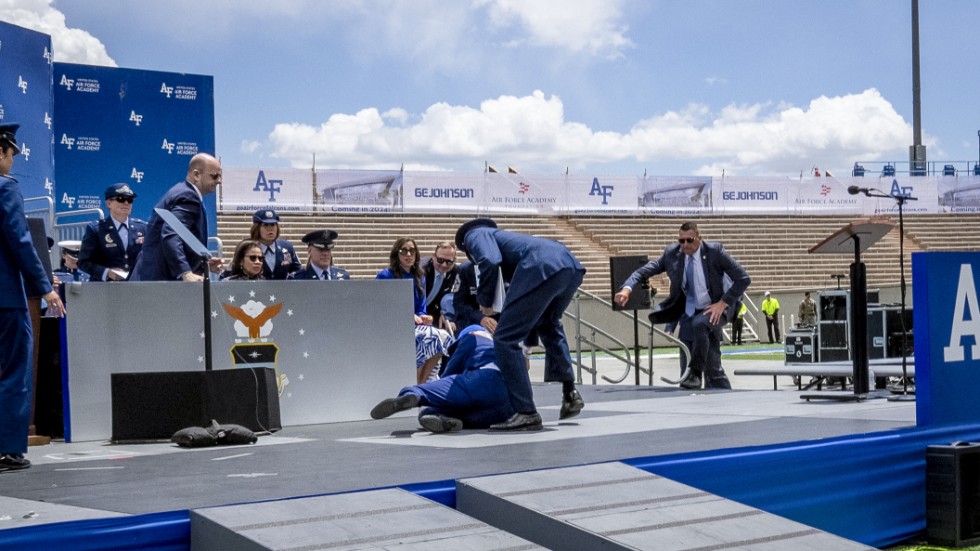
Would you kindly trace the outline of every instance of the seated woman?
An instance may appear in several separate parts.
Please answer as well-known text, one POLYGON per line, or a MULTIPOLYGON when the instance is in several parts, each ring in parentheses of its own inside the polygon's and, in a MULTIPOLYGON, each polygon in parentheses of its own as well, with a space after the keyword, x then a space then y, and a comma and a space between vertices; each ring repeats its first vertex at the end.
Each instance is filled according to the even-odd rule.
POLYGON ((375 278, 381 280, 404 279, 412 279, 414 290, 414 318, 416 331, 416 353, 417 383, 438 378, 438 372, 435 368, 452 342, 452 337, 448 332, 432 326, 433 318, 426 314, 426 299, 424 275, 419 265, 418 247, 412 238, 399 238, 394 244, 389 255, 389 267, 380 271, 375 278))
POLYGON ((256 240, 243 240, 236 248, 229 270, 222 274, 222 280, 242 280, 246 281, 251 280, 264 280, 263 273, 263 257, 262 248, 260 242, 256 240))

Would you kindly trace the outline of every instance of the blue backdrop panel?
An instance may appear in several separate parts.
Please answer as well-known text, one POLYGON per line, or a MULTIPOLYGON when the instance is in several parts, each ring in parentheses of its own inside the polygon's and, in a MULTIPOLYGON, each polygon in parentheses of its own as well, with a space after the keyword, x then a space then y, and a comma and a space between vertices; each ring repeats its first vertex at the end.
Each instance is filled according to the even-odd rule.
POLYGON ((942 423, 980 422, 980 411, 976 406, 976 394, 980 388, 980 305, 978 301, 980 277, 980 253, 971 252, 955 253, 930 252, 912 254, 913 290, 913 325, 916 329, 915 346, 917 397, 917 422, 920 426, 942 423))
MULTIPOLYGON (((103 190, 112 183, 128 183, 139 196, 134 205, 133 216, 147 220, 155 204, 167 189, 184 179, 191 156, 199 152, 215 154, 213 78, 209 76, 55 63, 53 75, 56 199, 56 211, 61 212, 104 206, 103 190)), ((204 197, 210 215, 209 226, 216 233, 215 195, 204 197)))
POLYGON ((6 23, 0 21, 0 121, 7 123, 16 122, 22 125, 16 136, 23 152, 15 161, 11 175, 19 181, 23 197, 28 198, 52 195, 54 178, 53 157, 51 138, 52 113, 51 54, 51 36, 6 23))

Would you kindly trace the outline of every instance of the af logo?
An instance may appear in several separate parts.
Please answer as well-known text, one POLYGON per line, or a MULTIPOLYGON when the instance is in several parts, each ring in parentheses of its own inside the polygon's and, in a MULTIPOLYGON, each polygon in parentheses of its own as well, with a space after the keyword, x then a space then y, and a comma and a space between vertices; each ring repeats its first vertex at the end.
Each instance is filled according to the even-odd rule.
POLYGON ((281 179, 274 180, 266 178, 264 171, 259 170, 255 186, 252 191, 263 191, 269 193, 269 202, 276 202, 275 194, 281 191, 283 182, 281 179))
POLYGON ((160 93, 161 93, 165 94, 168 99, 170 98, 173 92, 173 87, 167 86, 165 82, 163 82, 160 89, 160 93))
POLYGON ((890 194, 894 197, 904 197, 911 196, 913 186, 899 186, 897 179, 894 179, 890 190, 890 194))
POLYGON ((45 111, 43 122, 47 127, 50 131, 52 123, 52 119, 49 114, 45 111))
POLYGON ((66 135, 68 134, 63 134, 61 139, 60 142, 61 144, 66 145, 68 150, 71 150, 75 142, 75 138, 70 138, 66 135))
POLYGON ((74 197, 70 197, 67 193, 64 193, 60 203, 68 205, 68 208, 73 208, 75 202, 75 198, 74 197))
POLYGON ((595 196, 597 195, 602 197, 602 204, 606 206, 608 197, 611 197, 614 189, 614 185, 600 185, 597 177, 594 177, 591 189, 589 193, 590 196, 595 196))
POLYGON ((59 84, 66 87, 67 91, 71 91, 75 81, 74 79, 69 79, 64 73, 60 80, 59 84))
POLYGON ((45 180, 44 187, 50 196, 53 192, 53 182, 51 181, 47 178, 45 178, 45 180))
POLYGON ((136 114, 135 111, 131 111, 130 118, 129 116, 129 121, 134 122, 135 126, 139 127, 143 119, 143 115, 136 114))
POLYGON ((168 154, 172 154, 175 144, 171 143, 165 138, 164 138, 161 149, 167 150, 168 154))
POLYGON ((21 89, 23 94, 26 94, 27 89, 28 85, 27 81, 23 80, 22 76, 18 76, 18 84, 17 86, 21 89))
POLYGON ((955 300, 949 345, 943 348, 944 362, 961 362, 965 360, 964 349, 962 342, 964 337, 971 339, 970 352, 973 361, 980 360, 980 306, 971 264, 962 264, 960 270, 955 300), (968 319, 964 319, 964 314, 968 314, 968 319))
POLYGON ((25 161, 29 161, 31 150, 27 145, 26 143, 22 143, 21 146, 21 155, 23 155, 25 161))
POLYGON ((53 60, 53 56, 49 49, 45 46, 42 56, 45 59, 49 65, 51 64, 53 60))
POLYGON ((133 166, 130 177, 132 179, 136 179, 137 183, 141 183, 142 179, 143 179, 144 173, 143 171, 139 171, 134 167, 133 166))

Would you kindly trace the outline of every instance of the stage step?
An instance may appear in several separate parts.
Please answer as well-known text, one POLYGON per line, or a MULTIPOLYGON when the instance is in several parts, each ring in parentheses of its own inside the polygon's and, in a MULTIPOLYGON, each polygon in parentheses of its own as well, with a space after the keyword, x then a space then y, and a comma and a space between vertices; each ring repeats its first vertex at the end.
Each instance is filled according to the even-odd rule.
POLYGON ((457 510, 548 548, 565 551, 620 550, 650 550, 733 549, 759 551, 794 550, 868 550, 872 548, 807 526, 620 463, 601 464, 457 480, 457 510))
POLYGON ((191 551, 239 551, 317 549, 346 550, 383 550, 397 546, 398 550, 454 551, 529 550, 542 548, 434 502, 399 489, 391 489, 194 510, 191 510, 191 551))
MULTIPOLYGON (((104 510, 95 509, 1 496, 0 497, 0 530, 53 523, 128 516, 127 514, 104 510)), ((12 478, 19 475, 14 473, 1 476, 12 478)))

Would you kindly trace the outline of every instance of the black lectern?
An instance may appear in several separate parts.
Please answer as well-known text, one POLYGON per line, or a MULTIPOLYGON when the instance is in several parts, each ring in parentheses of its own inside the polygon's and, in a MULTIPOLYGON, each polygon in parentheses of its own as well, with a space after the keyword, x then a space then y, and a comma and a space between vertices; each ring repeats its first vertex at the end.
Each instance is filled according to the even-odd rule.
POLYGON ((878 241, 896 225, 892 222, 882 219, 875 219, 850 223, 832 234, 807 251, 812 254, 854 254, 854 261, 850 266, 850 332, 849 336, 853 369, 853 394, 831 393, 800 395, 804 399, 827 399, 847 401, 858 401, 867 397, 869 392, 869 364, 867 340, 867 294, 866 267, 861 261, 860 254, 878 241))

